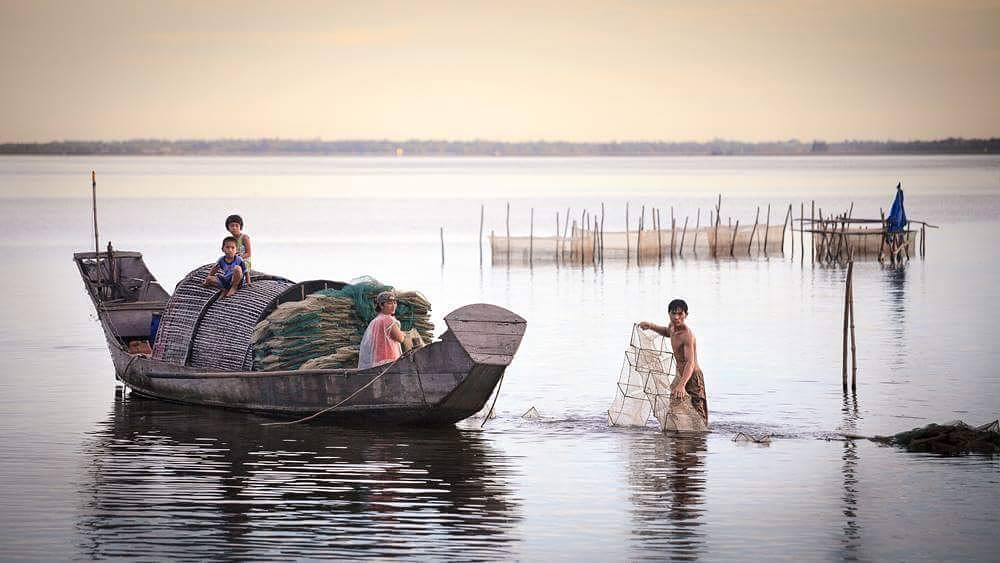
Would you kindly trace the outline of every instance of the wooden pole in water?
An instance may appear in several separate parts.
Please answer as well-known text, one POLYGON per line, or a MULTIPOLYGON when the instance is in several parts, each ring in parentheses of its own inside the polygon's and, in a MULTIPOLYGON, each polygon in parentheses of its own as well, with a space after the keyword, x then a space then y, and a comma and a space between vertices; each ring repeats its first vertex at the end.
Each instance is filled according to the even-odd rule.
POLYGON ((682 259, 683 255, 684 242, 686 237, 686 231, 689 219, 686 215, 684 226, 682 232, 682 236, 679 247, 679 255, 682 259))
POLYGON ((768 203, 767 213, 766 217, 765 226, 764 249, 765 257, 767 254, 767 247, 769 232, 769 224, 771 209, 771 205, 772 204, 768 203))
POLYGON ((572 228, 569 239, 570 247, 569 256, 570 264, 575 267, 575 253, 577 224, 575 218, 573 221, 572 228))
POLYGON ((697 243, 700 226, 700 206, 697 210, 696 221, 695 234, 693 240, 692 248, 692 252, 697 256, 697 243))
POLYGON ((587 226, 588 222, 587 217, 587 212, 585 209, 581 211, 580 232, 580 264, 582 270, 585 264, 585 243, 587 226))
POLYGON ((845 288, 845 302, 843 328, 842 365, 842 383, 843 393, 847 394, 848 384, 847 372, 848 368, 848 338, 850 309, 851 287, 851 279, 853 267, 853 262, 848 264, 845 288))
POLYGON ((718 201, 716 206, 715 215, 716 215, 715 222, 715 256, 717 257, 718 253, 719 241, 719 228, 721 220, 721 192, 718 197, 718 201))
POLYGON ((593 218, 593 222, 591 252, 591 259, 592 265, 596 268, 598 260, 598 220, 595 215, 593 218))
POLYGON ((850 260, 849 267, 849 304, 850 326, 852 369, 851 386, 852 392, 856 392, 856 380, 857 370, 856 347, 855 323, 854 310, 853 287, 853 259, 850 260))
POLYGON ((738 232, 739 221, 737 218, 735 229, 734 227, 733 233, 732 240, 731 238, 730 255, 732 257, 734 257, 734 249, 736 237, 737 232, 738 232))
POLYGON ((92 199, 93 219, 94 229, 95 251, 95 267, 98 295, 102 295, 102 276, 100 264, 100 256, 99 241, 98 224, 96 202, 96 171, 92 170, 92 199))
POLYGON ((759 213, 760 209, 757 205, 756 213, 755 222, 753 226, 751 234, 748 245, 747 255, 750 256, 751 250, 759 220, 759 213))
POLYGON ((811 202, 811 221, 810 223, 811 227, 810 231, 811 245, 811 258, 812 264, 815 264, 816 255, 815 234, 815 202, 813 199, 811 202))
POLYGON ((804 264, 804 202, 800 202, 800 264, 804 264))
POLYGON ((676 241, 676 220, 674 212, 674 206, 671 206, 671 234, 670 247, 671 259, 673 259, 675 255, 676 241))
POLYGON ((492 228, 490 234, 491 256, 491 266, 496 264, 495 263, 496 254, 495 249, 495 232, 492 228))
MULTIPOLYGON (((785 239, 786 229, 789 221, 793 219, 792 212, 792 205, 790 202, 788 209, 785 219, 783 223, 782 235, 782 239, 781 244, 782 254, 784 254, 785 239)), ((792 246, 791 251, 792 259, 794 259, 794 230, 791 239, 792 246)))
POLYGON ((481 267, 483 264, 483 256, 482 247, 483 239, 484 223, 485 205, 481 203, 481 217, 479 233, 479 262, 481 267))
POLYGON ((555 263, 558 270, 559 267, 560 241, 560 222, 559 213, 557 210, 556 217, 555 244, 555 263))
POLYGON ((507 263, 509 267, 511 263, 510 234, 510 205, 509 200, 506 204, 506 253, 507 263))
POLYGON ((636 266, 641 266, 641 237, 644 226, 645 212, 645 205, 641 205, 641 212, 638 225, 636 247, 637 247, 636 260, 636 266))
POLYGON ((533 267, 533 231, 534 211, 533 207, 530 208, 529 237, 529 267, 533 267))
POLYGON ((658 264, 662 266, 662 258, 663 254, 662 247, 662 239, 660 221, 660 211, 658 208, 654 208, 654 227, 656 231, 657 235, 657 254, 658 264))
POLYGON ((630 264, 630 236, 629 232, 630 228, 629 221, 629 202, 626 202, 625 215, 625 230, 626 252, 626 265, 630 264))
POLYGON ((605 204, 603 201, 601 204, 600 235, 600 263, 602 267, 604 263, 604 253, 605 249, 604 242, 604 233, 605 211, 605 204))
POLYGON ((443 225, 440 229, 441 254, 441 266, 443 267, 445 263, 445 251, 444 246, 443 229, 443 225))
MULTIPOLYGON (((567 264, 565 254, 568 230, 570 225, 570 208, 568 207, 566 212, 564 225, 563 228, 563 246, 562 250, 563 254, 562 258, 564 264, 567 264)), ((572 242, 570 239, 570 260, 568 264, 572 266, 572 242)))

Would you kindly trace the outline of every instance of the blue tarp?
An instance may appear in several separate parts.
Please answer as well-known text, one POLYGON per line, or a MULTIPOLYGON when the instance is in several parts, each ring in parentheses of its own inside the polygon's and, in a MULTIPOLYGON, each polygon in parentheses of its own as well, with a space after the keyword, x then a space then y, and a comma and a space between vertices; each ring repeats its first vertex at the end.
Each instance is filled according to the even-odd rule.
POLYGON ((887 221, 888 229, 888 233, 895 233, 902 232, 908 223, 904 207, 904 196, 901 187, 898 183, 896 195, 891 207, 887 221))

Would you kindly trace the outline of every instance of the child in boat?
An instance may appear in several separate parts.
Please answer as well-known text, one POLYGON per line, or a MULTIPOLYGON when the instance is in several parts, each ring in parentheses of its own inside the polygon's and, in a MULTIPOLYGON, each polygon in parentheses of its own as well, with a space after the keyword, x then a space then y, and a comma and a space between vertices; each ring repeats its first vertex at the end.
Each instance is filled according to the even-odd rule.
POLYGON ((237 253, 237 242, 235 237, 228 236, 223 239, 222 248, 224 254, 216 263, 209 272, 203 285, 207 287, 219 287, 224 293, 221 297, 227 297, 232 295, 243 286, 244 280, 245 263, 237 253))
POLYGON ((379 314, 371 321, 364 334, 359 349, 359 369, 363 369, 394 361, 401 356, 401 344, 404 338, 399 321, 394 316, 397 304, 397 299, 395 293, 391 291, 383 291, 375 298, 375 307, 379 314))
POLYGON ((698 363, 696 341, 693 331, 685 323, 688 313, 688 306, 683 299, 674 299, 667 305, 670 322, 666 327, 645 321, 639 322, 639 328, 652 331, 671 339, 671 345, 678 368, 678 374, 671 393, 671 399, 683 399, 690 396, 691 404, 701 416, 707 425, 708 419, 707 396, 703 374, 698 363))
POLYGON ((237 241, 237 255, 240 256, 245 264, 244 273, 244 277, 246 285, 250 285, 250 270, 252 266, 252 255, 250 237, 242 231, 244 223, 242 217, 236 213, 227 217, 225 224, 226 228, 237 241))

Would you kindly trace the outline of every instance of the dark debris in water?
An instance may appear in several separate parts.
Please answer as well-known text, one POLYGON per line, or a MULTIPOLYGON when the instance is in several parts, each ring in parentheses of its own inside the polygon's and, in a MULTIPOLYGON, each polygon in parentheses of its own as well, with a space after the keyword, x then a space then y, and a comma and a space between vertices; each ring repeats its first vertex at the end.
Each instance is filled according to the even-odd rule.
POLYGON ((940 425, 934 424, 889 436, 876 436, 870 439, 876 442, 903 447, 911 452, 926 452, 949 456, 954 456, 972 453, 993 454, 1000 452, 1000 425, 997 421, 978 427, 972 427, 959 421, 953 423, 940 425))

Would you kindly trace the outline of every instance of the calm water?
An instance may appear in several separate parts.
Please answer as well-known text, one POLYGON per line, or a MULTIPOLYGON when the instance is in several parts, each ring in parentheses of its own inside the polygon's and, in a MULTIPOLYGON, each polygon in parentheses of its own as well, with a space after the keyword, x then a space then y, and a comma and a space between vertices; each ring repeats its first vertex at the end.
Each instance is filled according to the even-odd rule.
POLYGON ((461 559, 831 559, 890 560, 996 559, 1000 457, 940 458, 827 438, 844 431, 873 436, 956 418, 979 424, 1000 416, 1000 349, 994 342, 1000 305, 1000 252, 992 239, 1000 224, 1000 157, 507 159, 139 158, 0 158, 0 246, 5 260, 0 285, 0 552, 7 558, 218 558, 419 557, 461 559), (528 332, 502 386, 495 421, 468 421, 448 430, 349 430, 323 425, 264 428, 259 417, 147 401, 116 390, 107 348, 69 256, 92 245, 89 169, 98 170, 101 240, 143 252, 152 270, 168 288, 195 266, 216 259, 226 214, 240 212, 255 243, 255 267, 298 280, 368 276, 428 295, 436 322, 455 307, 481 301, 508 307, 528 319, 528 332), (844 400, 840 392, 840 340, 844 271, 778 256, 737 260, 688 259, 640 268, 609 263, 604 269, 504 268, 478 265, 479 205, 486 204, 486 230, 504 231, 504 203, 511 200, 513 233, 526 235, 531 207, 539 235, 555 230, 555 213, 608 206, 607 229, 623 228, 625 201, 692 216, 723 193, 723 216, 752 222, 756 205, 772 204, 772 218, 803 202, 839 212, 854 202, 854 216, 877 216, 889 203, 897 180, 907 189, 908 214, 941 226, 928 234, 928 256, 896 271, 868 261, 855 265, 859 377, 858 396, 844 400), (679 439, 648 429, 609 429, 604 421, 633 322, 664 319, 667 299, 687 298, 709 391, 712 434, 679 439), (774 434, 770 447, 732 442, 740 430, 774 434), (439 227, 445 231, 445 265, 441 266, 439 227), (535 420, 519 416, 533 406, 542 414, 535 420))

